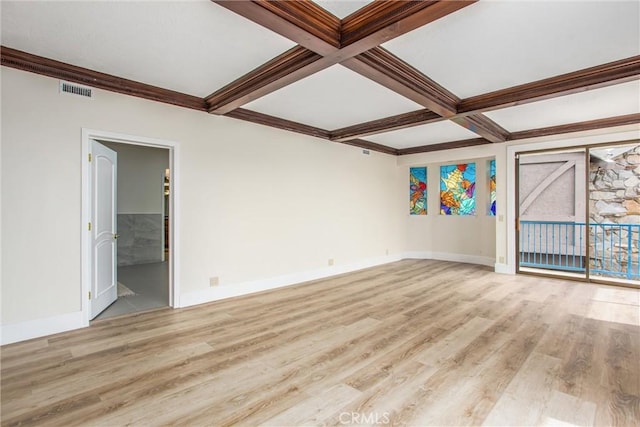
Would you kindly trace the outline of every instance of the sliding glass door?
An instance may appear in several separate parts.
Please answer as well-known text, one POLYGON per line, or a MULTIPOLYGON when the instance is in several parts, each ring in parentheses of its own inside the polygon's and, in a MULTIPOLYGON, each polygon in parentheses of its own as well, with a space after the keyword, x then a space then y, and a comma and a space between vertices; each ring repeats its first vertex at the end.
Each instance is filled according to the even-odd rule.
POLYGON ((622 282, 634 285, 640 284, 639 248, 640 244, 640 145, 636 144, 607 145, 563 151, 527 153, 519 154, 517 160, 517 200, 518 230, 517 249, 518 271, 523 272, 549 274, 590 280, 622 282))

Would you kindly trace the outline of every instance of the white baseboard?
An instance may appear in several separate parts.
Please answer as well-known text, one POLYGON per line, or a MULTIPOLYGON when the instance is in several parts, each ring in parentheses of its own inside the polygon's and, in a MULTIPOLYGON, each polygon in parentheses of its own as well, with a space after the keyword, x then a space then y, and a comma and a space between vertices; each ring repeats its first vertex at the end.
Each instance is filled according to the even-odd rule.
POLYGON ((430 259, 455 262, 476 264, 494 267, 495 265, 495 260, 494 258, 471 255, 447 253, 424 251, 420 252, 407 252, 403 254, 403 258, 410 259, 430 259))
POLYGON ((504 263, 496 263, 494 267, 494 271, 497 273, 506 274, 515 274, 515 269, 514 267, 504 263))
POLYGON ((38 319, 15 323, 0 325, 0 345, 4 345, 36 338, 85 327, 83 320, 82 312, 79 311, 41 319, 38 319))
MULTIPOLYGON (((228 298, 297 284, 351 272, 406 259, 431 259, 494 266, 496 272, 512 274, 507 264, 499 264, 492 258, 468 255, 433 252, 407 252, 399 254, 379 257, 343 265, 338 265, 319 269, 284 275, 267 279, 244 282, 230 285, 222 285, 198 291, 184 293, 179 296, 179 304, 175 307, 186 307, 228 298)), ((0 325, 0 345, 4 345, 72 330, 88 326, 84 323, 82 312, 78 311, 48 318, 32 320, 10 324, 0 325)))
POLYGON ((395 255, 384 256, 343 265, 338 265, 319 269, 284 275, 262 280, 251 281, 227 285, 222 285, 204 290, 185 293, 180 296, 180 307, 186 307, 190 306, 257 292, 293 285, 355 271, 384 264, 401 260, 403 257, 399 254, 395 255))

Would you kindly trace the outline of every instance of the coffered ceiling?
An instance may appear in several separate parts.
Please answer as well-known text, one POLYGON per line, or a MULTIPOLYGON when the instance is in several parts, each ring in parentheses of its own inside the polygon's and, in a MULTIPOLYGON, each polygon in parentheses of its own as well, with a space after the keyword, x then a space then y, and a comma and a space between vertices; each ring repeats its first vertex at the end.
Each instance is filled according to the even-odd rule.
POLYGON ((109 90, 266 125, 396 155, 494 143, 533 137, 640 124, 640 1, 626 1, 319 1, 183 1, 2 1, 2 65, 109 90))
POLYGON ((414 102, 340 65, 335 65, 244 105, 244 108, 326 129, 334 129, 421 109, 421 105, 414 102))

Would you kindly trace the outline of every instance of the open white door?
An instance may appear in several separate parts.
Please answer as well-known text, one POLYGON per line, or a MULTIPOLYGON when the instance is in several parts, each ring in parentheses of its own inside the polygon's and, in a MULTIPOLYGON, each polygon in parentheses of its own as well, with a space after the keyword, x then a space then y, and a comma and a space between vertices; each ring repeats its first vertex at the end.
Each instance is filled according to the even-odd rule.
POLYGON ((92 139, 90 143, 91 159, 91 250, 91 262, 90 319, 93 319, 117 299, 117 218, 116 214, 117 192, 117 153, 92 139))

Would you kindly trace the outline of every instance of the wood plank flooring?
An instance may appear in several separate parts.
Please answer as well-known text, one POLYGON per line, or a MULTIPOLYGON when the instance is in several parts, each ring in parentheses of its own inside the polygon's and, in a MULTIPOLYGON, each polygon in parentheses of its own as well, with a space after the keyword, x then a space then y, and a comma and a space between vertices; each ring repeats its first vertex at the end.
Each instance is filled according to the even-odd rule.
POLYGON ((640 291, 543 278, 494 274, 485 267, 437 261, 407 260, 328 279, 181 310, 166 310, 99 322, 85 329, 1 347, 1 422, 2 426, 33 425, 186 425, 190 426, 265 425, 279 426, 324 425, 554 425, 639 426, 640 418, 640 291))

